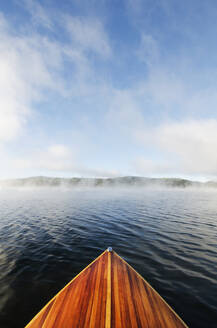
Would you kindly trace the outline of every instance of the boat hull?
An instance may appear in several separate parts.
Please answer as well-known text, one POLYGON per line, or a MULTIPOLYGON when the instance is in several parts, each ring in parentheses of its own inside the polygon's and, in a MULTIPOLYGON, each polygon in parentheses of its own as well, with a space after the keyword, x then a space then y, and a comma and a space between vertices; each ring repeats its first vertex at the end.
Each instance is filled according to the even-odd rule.
POLYGON ((141 327, 154 328, 182 328, 187 326, 161 297, 135 270, 113 251, 106 251, 87 267, 57 294, 35 317, 25 328, 70 328, 74 327, 78 328, 82 327, 109 328, 137 328, 141 327))

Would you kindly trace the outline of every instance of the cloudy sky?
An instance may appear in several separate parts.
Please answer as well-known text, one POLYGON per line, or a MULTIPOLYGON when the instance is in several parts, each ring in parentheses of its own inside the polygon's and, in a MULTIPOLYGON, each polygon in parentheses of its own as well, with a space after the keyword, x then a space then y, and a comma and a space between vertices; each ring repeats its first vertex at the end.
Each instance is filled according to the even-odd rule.
POLYGON ((185 177, 195 179, 217 179, 217 0, 86 0, 12 0, 0 3, 0 178, 25 177, 33 175, 107 177, 122 175, 134 175, 158 177, 185 177))

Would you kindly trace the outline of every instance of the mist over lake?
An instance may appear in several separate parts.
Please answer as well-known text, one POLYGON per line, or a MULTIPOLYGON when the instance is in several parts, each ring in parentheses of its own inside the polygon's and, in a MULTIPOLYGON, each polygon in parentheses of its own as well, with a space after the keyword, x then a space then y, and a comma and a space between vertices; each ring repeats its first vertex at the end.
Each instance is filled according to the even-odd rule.
POLYGON ((0 328, 24 327, 33 316, 70 280, 103 251, 110 246, 142 275, 164 298, 190 327, 216 327, 217 317, 217 215, 216 211, 217 199, 217 191, 207 190, 165 189, 157 190, 140 188, 122 189, 88 188, 82 189, 46 188, 34 189, 4 190, 0 191, 0 328))

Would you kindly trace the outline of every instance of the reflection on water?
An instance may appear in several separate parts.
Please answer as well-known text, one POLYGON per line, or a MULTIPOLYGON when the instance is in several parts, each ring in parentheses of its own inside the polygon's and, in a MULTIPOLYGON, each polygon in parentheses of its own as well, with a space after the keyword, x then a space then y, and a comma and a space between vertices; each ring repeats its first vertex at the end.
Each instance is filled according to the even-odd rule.
POLYGON ((217 327, 217 211, 217 192, 181 190, 132 190, 128 191, 112 190, 90 190, 9 191, 0 191, 0 327, 6 328, 23 327, 41 308, 52 296, 106 248, 110 246, 134 267, 141 275, 145 277, 178 313, 190 327, 217 327))

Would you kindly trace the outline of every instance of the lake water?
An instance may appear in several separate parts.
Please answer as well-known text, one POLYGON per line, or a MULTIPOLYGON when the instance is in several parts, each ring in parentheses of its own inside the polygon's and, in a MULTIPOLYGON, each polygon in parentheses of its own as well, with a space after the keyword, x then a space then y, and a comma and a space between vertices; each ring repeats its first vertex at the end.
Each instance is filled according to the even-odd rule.
POLYGON ((48 190, 26 190, 0 191, 0 328, 20 328, 25 326, 28 322, 45 304, 52 297, 71 279, 103 251, 110 246, 142 275, 164 298, 191 328, 217 327, 217 191, 197 190, 146 190, 142 189, 122 190, 106 190, 92 189, 75 190, 52 189, 48 190))

